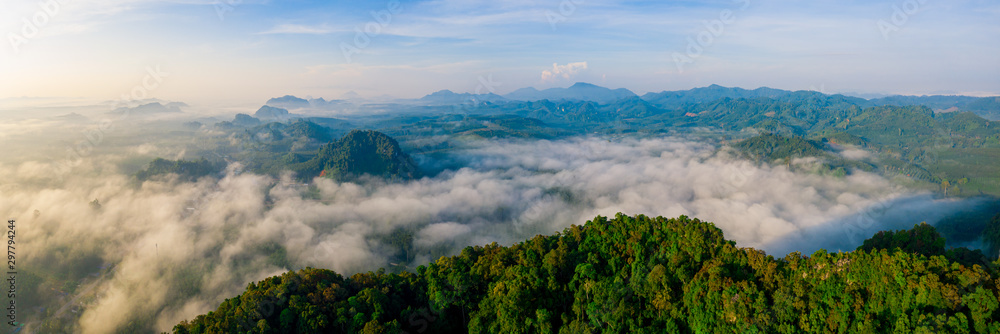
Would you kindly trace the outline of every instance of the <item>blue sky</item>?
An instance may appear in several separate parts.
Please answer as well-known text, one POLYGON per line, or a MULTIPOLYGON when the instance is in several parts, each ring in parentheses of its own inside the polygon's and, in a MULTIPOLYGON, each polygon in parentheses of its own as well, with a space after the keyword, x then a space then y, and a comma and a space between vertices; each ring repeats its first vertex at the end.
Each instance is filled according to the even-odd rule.
POLYGON ((371 97, 385 94, 400 97, 418 97, 444 88, 459 92, 486 91, 479 82, 493 82, 490 88, 501 94, 523 87, 565 87, 579 80, 639 92, 685 89, 713 84, 754 88, 761 86, 838 92, 1000 95, 1000 2, 921 0, 871 1, 622 1, 600 0, 477 1, 469 0, 390 1, 131 0, 13 0, 0 4, 0 30, 5 38, 0 51, 0 97, 80 97, 99 100, 116 99, 142 83, 152 67, 167 75, 147 92, 152 97, 196 103, 254 103, 285 94, 337 98, 350 91, 371 97))

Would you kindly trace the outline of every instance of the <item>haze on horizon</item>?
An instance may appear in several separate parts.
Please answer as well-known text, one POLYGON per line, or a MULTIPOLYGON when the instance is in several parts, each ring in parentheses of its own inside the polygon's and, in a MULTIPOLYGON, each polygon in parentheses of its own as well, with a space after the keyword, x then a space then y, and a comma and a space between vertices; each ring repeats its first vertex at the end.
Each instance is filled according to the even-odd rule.
POLYGON ((232 103, 260 103, 271 97, 286 95, 340 98, 351 91, 366 97, 385 95, 411 99, 439 90, 503 94, 524 87, 566 87, 579 80, 611 88, 627 88, 639 94, 720 84, 748 88, 761 87, 843 93, 1000 95, 1000 43, 1000 3, 985 1, 771 1, 649 2, 582 0, 542 1, 474 1, 466 0, 345 2, 303 1, 299 2, 211 0, 50 0, 6 2, 0 12, 0 30, 5 37, 0 55, 0 101, 25 97, 80 98, 95 101, 119 99, 156 71, 163 75, 146 97, 203 104, 232 103))

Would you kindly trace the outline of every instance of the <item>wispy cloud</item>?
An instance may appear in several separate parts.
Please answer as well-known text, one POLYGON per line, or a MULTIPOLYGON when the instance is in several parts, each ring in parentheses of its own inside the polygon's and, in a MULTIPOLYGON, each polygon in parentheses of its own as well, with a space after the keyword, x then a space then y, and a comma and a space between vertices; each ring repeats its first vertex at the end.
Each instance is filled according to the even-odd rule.
POLYGON ((347 31, 340 29, 335 29, 325 24, 316 26, 312 26, 297 24, 279 24, 266 31, 260 32, 257 34, 305 34, 320 35, 347 31))

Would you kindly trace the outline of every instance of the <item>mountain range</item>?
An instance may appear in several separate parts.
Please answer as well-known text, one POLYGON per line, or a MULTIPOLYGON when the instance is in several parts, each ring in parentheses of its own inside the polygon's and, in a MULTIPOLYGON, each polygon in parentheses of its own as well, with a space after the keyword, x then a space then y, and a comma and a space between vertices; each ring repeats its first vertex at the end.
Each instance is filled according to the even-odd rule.
MULTIPOLYGON (((756 98, 783 99, 794 101, 805 101, 811 99, 819 99, 825 96, 834 97, 848 103, 864 107, 891 105, 903 106, 924 105, 937 112, 970 111, 986 119, 1000 120, 1000 97, 979 97, 955 95, 935 95, 911 96, 897 95, 868 99, 849 95, 829 94, 813 91, 794 91, 763 87, 751 89, 713 85, 685 90, 654 92, 647 93, 640 96, 625 88, 612 89, 582 82, 578 82, 567 88, 550 88, 541 90, 531 87, 520 88, 507 94, 501 95, 490 92, 482 94, 466 93, 458 93, 448 90, 441 90, 416 99, 396 99, 393 103, 406 105, 441 106, 457 105, 478 106, 483 104, 492 105, 526 102, 546 101, 591 102, 603 105, 636 103, 642 101, 657 108, 668 110, 677 110, 697 104, 710 102, 725 98, 738 99, 752 99, 756 98)), ((345 100, 305 99, 289 95, 267 100, 267 106, 289 109, 310 108, 328 110, 351 103, 345 100)))
POLYGON ((587 83, 579 82, 567 88, 551 88, 543 90, 538 90, 532 87, 521 88, 503 96, 512 100, 527 101, 550 100, 556 101, 561 100, 565 100, 572 101, 576 100, 583 101, 590 101, 600 103, 608 103, 625 98, 633 97, 637 95, 625 88, 611 89, 587 83))
POLYGON ((541 90, 531 87, 521 88, 504 95, 498 95, 492 92, 483 94, 463 93, 455 93, 449 90, 443 90, 424 96, 414 102, 436 105, 443 105, 488 102, 492 103, 521 101, 526 102, 546 100, 555 101, 587 101, 605 104, 614 102, 618 100, 638 96, 625 88, 611 89, 587 83, 579 82, 567 88, 550 88, 541 90))
POLYGON ((325 109, 345 103, 347 101, 341 100, 326 100, 322 98, 313 98, 305 99, 290 95, 286 95, 284 96, 270 99, 265 102, 265 106, 277 107, 287 109, 314 108, 317 109, 325 109))
POLYGON ((144 115, 152 115, 166 113, 178 113, 182 112, 181 108, 189 106, 187 104, 180 102, 173 102, 162 104, 159 102, 153 102, 151 103, 143 104, 133 107, 119 107, 108 113, 113 114, 144 115))

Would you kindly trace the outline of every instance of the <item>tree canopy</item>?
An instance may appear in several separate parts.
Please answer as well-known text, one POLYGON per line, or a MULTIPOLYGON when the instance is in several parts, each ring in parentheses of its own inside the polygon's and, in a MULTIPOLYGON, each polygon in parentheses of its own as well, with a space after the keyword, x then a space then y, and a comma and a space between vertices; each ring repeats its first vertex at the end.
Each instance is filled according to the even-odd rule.
POLYGON ((353 130, 342 138, 336 141, 323 145, 312 159, 291 168, 305 178, 323 175, 342 180, 360 176, 365 174, 390 178, 410 179, 420 177, 421 173, 416 164, 409 155, 405 153, 394 139, 380 132, 372 130, 353 130))
POLYGON ((217 173, 222 169, 220 167, 203 158, 198 160, 190 161, 182 160, 169 160, 161 158, 157 158, 150 162, 147 168, 135 174, 136 178, 141 182, 157 175, 176 174, 183 180, 193 181, 201 177, 217 173))
POLYGON ((308 268, 250 284, 242 295, 227 299, 214 311, 176 325, 173 333, 336 333, 463 332, 486 333, 697 333, 720 332, 759 333, 862 333, 887 332, 916 333, 1000 333, 999 262, 966 266, 943 255, 939 236, 930 225, 919 225, 910 231, 880 233, 855 252, 831 253, 821 250, 807 257, 795 252, 779 259, 754 249, 736 247, 714 224, 687 217, 669 218, 617 215, 610 219, 599 216, 582 226, 573 226, 551 236, 539 236, 508 247, 493 244, 465 248, 459 255, 441 258, 412 272, 388 274, 381 270, 346 277, 328 270, 308 268))

